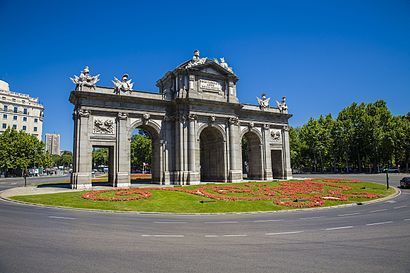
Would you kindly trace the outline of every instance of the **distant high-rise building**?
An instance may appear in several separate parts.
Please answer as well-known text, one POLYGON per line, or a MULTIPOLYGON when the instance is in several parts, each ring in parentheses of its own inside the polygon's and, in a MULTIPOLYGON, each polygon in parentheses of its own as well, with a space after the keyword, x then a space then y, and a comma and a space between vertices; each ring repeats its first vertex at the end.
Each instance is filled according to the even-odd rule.
POLYGON ((43 114, 44 108, 39 102, 39 98, 33 98, 26 94, 11 92, 8 83, 0 80, 0 134, 5 131, 8 127, 24 131, 35 136, 40 140, 42 139, 43 114))
POLYGON ((52 134, 46 133, 45 136, 46 151, 50 153, 51 154, 60 155, 60 134, 52 134))

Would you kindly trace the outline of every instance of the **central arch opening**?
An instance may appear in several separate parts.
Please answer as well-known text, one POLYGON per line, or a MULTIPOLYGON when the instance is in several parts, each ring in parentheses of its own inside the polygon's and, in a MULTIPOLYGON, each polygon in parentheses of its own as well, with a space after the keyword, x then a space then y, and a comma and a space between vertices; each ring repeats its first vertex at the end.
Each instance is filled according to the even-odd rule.
POLYGON ((262 157, 261 140, 255 132, 249 132, 245 133, 242 139, 242 163, 243 177, 247 179, 254 179, 258 180, 263 178, 262 157))
POLYGON ((141 125, 134 129, 130 141, 130 155, 131 183, 135 184, 138 183, 160 183, 160 143, 159 136, 156 130, 149 126, 145 125, 141 125))
POLYGON ((224 140, 223 136, 219 130, 214 127, 207 127, 201 132, 200 137, 200 173, 202 182, 226 182, 225 171, 224 140))

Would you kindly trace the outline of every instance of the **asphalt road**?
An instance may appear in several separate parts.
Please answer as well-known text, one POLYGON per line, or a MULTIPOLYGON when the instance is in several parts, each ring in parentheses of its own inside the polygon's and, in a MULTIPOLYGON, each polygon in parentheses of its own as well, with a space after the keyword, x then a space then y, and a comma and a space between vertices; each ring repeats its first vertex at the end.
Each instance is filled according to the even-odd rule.
MULTIPOLYGON (((252 272, 384 272, 410 272, 410 190, 403 190, 401 195, 391 200, 367 205, 299 211, 255 214, 207 215, 174 215, 118 213, 103 213, 22 205, 4 201, 0 201, 0 272, 252 272)), ((384 175, 358 175, 351 178, 384 183, 384 175)), ((401 175, 391 175, 391 185, 397 185, 401 175)))
MULTIPOLYGON (((60 182, 69 181, 70 177, 69 175, 59 176, 55 176, 51 175, 49 176, 31 177, 27 177, 27 185, 36 185, 44 183, 55 183, 60 182)), ((3 190, 15 187, 20 187, 24 186, 24 178, 20 177, 16 177, 14 178, 0 178, 0 191, 3 190)))

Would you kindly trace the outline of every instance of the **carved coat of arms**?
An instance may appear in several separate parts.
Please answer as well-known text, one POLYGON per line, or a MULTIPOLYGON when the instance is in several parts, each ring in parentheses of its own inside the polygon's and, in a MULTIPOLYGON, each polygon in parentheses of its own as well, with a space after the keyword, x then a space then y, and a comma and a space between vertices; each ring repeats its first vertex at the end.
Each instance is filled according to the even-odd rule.
POLYGON ((97 134, 114 134, 114 121, 110 119, 105 120, 99 119, 95 119, 94 122, 94 127, 93 132, 97 134))

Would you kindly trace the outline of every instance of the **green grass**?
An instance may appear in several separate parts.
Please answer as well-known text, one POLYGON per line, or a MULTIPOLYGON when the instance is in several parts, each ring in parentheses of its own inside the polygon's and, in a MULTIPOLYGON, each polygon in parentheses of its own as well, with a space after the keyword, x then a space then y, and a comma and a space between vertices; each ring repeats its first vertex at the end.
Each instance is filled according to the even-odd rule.
MULTIPOLYGON (((158 212, 183 213, 212 213, 235 212, 270 211, 274 211, 288 209, 292 208, 276 205, 272 200, 248 201, 224 201, 211 199, 200 196, 182 192, 170 191, 152 190, 152 196, 147 199, 128 201, 95 201, 82 198, 84 192, 74 192, 21 196, 11 197, 15 200, 39 204, 77 208, 98 209, 121 211, 158 212)), ((378 194, 382 197, 395 193, 393 189, 386 190, 384 185, 366 182, 359 182, 357 183, 347 183, 352 189, 343 193, 364 191, 378 194)), ((356 202, 367 201, 370 199, 357 198, 346 201, 332 201, 326 200, 324 206, 331 206, 356 202)), ((269 186, 277 186, 279 182, 268 182, 269 186)), ((198 186, 187 186, 188 189, 203 187, 204 185, 198 186)), ((223 184, 223 186, 235 185, 240 185, 245 183, 233 184, 223 184)), ((242 193, 237 195, 241 197, 242 193)))

